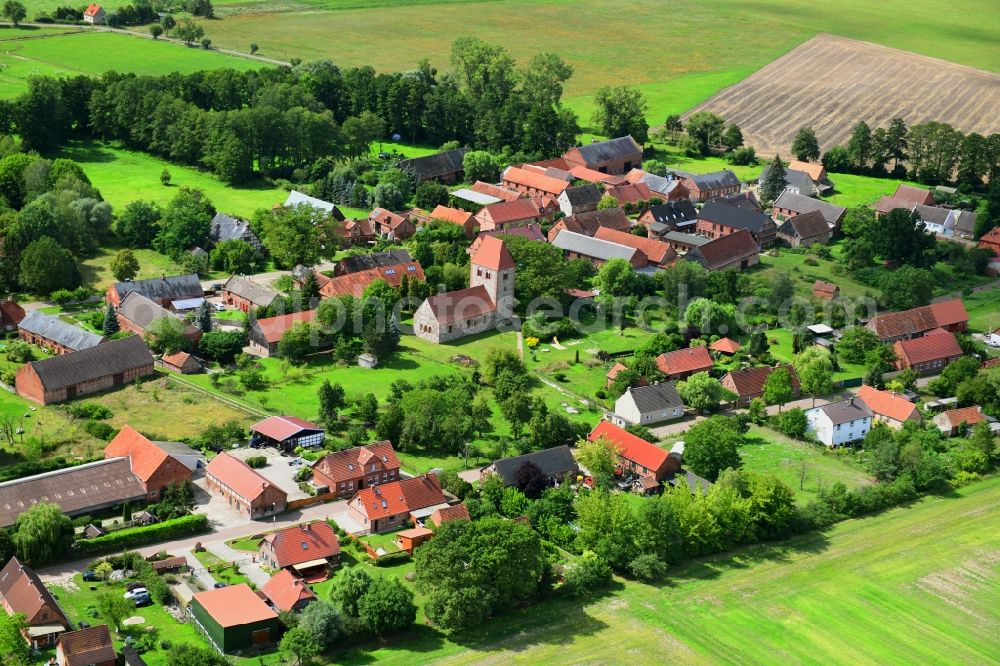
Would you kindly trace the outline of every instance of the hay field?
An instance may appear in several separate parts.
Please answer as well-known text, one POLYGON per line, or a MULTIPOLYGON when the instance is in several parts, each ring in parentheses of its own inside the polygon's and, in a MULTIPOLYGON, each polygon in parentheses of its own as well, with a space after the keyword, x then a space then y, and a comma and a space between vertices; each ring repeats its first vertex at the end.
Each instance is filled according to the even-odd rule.
POLYGON ((873 126, 886 126, 893 117, 900 116, 910 125, 930 121, 945 122, 966 133, 974 131, 986 135, 1000 131, 1000 75, 916 54, 830 35, 819 35, 776 60, 739 83, 724 90, 694 109, 712 111, 739 125, 747 142, 763 154, 787 153, 798 127, 812 126, 824 151, 833 145, 846 143, 853 125, 862 120, 873 126))

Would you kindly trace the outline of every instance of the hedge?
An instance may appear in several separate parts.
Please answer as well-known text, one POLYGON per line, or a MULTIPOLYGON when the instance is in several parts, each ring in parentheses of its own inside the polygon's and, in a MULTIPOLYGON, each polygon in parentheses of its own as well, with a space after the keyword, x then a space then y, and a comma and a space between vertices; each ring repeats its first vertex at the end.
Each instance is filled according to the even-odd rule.
POLYGON ((123 529, 97 538, 77 541, 74 546, 80 554, 94 554, 102 552, 137 547, 203 532, 209 529, 207 516, 203 514, 194 514, 146 526, 123 529))
POLYGON ((392 566, 406 561, 410 559, 410 554, 406 551, 398 551, 382 555, 375 559, 373 563, 375 567, 383 567, 392 566))

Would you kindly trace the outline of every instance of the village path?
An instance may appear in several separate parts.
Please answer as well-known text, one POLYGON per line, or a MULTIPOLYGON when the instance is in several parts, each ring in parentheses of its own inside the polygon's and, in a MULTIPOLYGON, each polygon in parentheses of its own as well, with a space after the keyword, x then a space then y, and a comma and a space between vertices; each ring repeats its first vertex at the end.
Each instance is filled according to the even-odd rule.
POLYGON ((271 578, 256 561, 254 553, 234 549, 225 542, 217 542, 206 548, 226 562, 235 562, 238 566, 239 572, 245 576, 259 588, 263 587, 271 578))

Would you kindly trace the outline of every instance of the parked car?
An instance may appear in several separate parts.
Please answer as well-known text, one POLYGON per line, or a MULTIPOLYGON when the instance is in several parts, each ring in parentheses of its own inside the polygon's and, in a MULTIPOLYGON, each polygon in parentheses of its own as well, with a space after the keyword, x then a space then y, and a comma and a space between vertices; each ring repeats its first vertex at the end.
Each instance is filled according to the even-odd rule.
POLYGON ((216 582, 214 585, 214 588, 217 589, 223 588, 227 586, 226 585, 225 583, 216 582))
POLYGON ((214 291, 219 291, 223 288, 223 284, 221 283, 213 283, 211 286, 211 290, 214 291))
POLYGON ((212 304, 215 310, 220 312, 225 310, 226 309, 224 304, 220 303, 216 303, 212 304))
POLYGON ((78 629, 85 629, 90 627, 91 626, 88 622, 84 621, 80 621, 78 624, 78 629))
POLYGON ((143 595, 135 598, 134 601, 136 608, 153 605, 153 601, 149 595, 143 595))
POLYGON ((145 584, 141 582, 130 582, 125 584, 125 589, 128 591, 132 591, 140 589, 146 589, 145 584))
POLYGON ((83 573, 82 579, 86 582, 96 582, 100 581, 100 577, 94 572, 90 570, 88 570, 83 573))
POLYGON ((126 599, 135 599, 144 596, 149 597, 149 591, 144 587, 140 587, 126 592, 123 596, 126 599))

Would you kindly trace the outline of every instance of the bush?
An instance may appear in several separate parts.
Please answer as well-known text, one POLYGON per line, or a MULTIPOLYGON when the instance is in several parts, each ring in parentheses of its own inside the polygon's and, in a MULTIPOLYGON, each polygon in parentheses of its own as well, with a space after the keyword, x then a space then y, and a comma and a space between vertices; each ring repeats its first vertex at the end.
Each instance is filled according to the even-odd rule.
POLYGON ((108 424, 100 421, 89 420, 84 423, 83 427, 84 431, 98 439, 109 441, 116 435, 118 431, 108 424))
POLYGON ((95 554, 100 552, 120 550, 174 539, 180 537, 207 531, 209 528, 207 516, 203 514, 195 514, 169 520, 147 526, 123 529, 103 536, 88 540, 77 541, 74 546, 79 553, 83 555, 95 554))
POLYGON ((565 575, 565 585, 575 596, 588 596, 603 588, 610 582, 612 574, 611 568, 605 560, 592 551, 586 551, 578 560, 567 568, 565 575))
POLYGON ((653 553, 645 553, 638 556, 629 563, 628 567, 633 576, 638 580, 646 582, 653 582, 661 579, 665 574, 668 566, 653 553))
POLYGON ((260 456, 252 456, 248 457, 245 461, 250 468, 258 469, 263 467, 267 465, 267 457, 262 455, 260 456))
POLYGON ((51 302, 57 305, 65 305, 72 302, 75 299, 72 291, 65 289, 59 289, 51 293, 49 299, 51 302))
POLYGON ((378 558, 373 563, 375 567, 387 567, 402 563, 410 559, 410 554, 405 551, 399 551, 397 552, 389 553, 378 558))
POLYGON ((86 402, 72 405, 68 408, 71 416, 81 419, 96 420, 105 420, 113 416, 113 412, 108 407, 98 404, 86 402))

